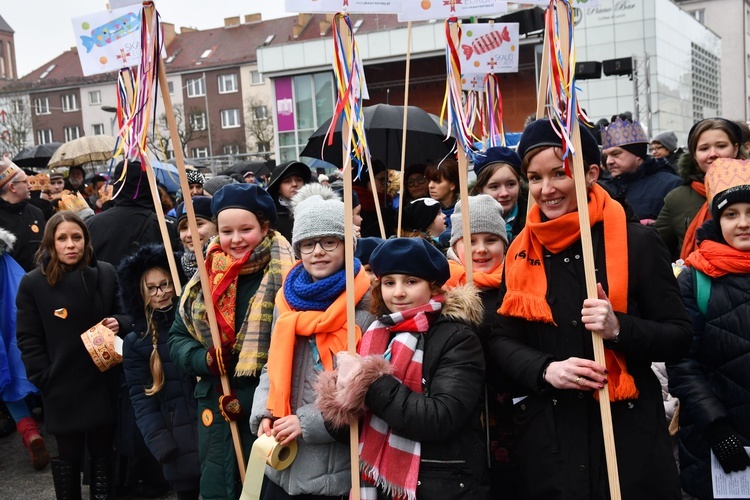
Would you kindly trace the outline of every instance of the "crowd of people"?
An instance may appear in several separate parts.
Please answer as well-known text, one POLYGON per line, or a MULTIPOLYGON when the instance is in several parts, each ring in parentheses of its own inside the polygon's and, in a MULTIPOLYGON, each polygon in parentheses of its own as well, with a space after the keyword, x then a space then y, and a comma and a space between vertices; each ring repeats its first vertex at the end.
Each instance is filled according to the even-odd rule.
POLYGON ((180 499, 238 499, 243 491, 240 468, 260 436, 298 447, 296 459, 284 470, 265 467, 262 499, 347 499, 352 488, 350 446, 358 448, 362 499, 609 499, 609 487, 598 392, 607 385, 623 499, 713 499, 711 456, 727 474, 748 468, 750 439, 750 334, 743 323, 750 315, 750 169, 747 126, 717 116, 694 124, 683 152, 673 131, 649 137, 627 112, 581 131, 582 172, 573 174, 555 126, 547 119, 528 122, 516 148, 493 147, 477 154, 466 207, 459 198, 460 175, 456 158, 408 166, 403 177, 376 159, 372 173, 354 181, 352 214, 345 211, 342 173, 318 174, 298 160, 276 166, 266 184, 250 173, 238 178, 187 173, 199 241, 192 239, 185 204, 163 192, 160 201, 173 255, 167 254, 146 175, 137 161, 119 163, 109 183, 103 175, 86 187, 82 169, 40 175, 25 171, 6 159, 0 166, 0 395, 36 470, 50 464, 57 498, 80 498, 82 471, 93 499, 113 498, 125 491, 144 496, 174 491, 180 499), (597 295, 588 295, 578 210, 588 210, 597 295), (573 176, 585 176, 587 207, 579 206, 573 176), (595 362, 592 334, 604 339, 604 363, 595 362), (357 354, 347 352, 348 321, 354 321, 357 354), (59 455, 50 458, 44 439, 55 438, 59 455), (353 234, 354 261, 345 260, 348 234, 353 234), (94 331, 104 341, 87 345, 81 334, 94 331), (359 421, 358 443, 350 443, 349 424, 359 421), (32 409, 41 404, 45 432, 41 432, 32 409), (355 315, 347 316, 348 291, 353 291, 355 315), (468 217, 470 242, 462 231, 468 217))

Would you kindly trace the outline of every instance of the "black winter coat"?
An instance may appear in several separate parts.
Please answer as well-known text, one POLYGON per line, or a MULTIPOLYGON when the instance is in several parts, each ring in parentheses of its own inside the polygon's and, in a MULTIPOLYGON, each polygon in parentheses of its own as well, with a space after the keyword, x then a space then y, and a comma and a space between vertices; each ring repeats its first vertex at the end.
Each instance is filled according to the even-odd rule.
POLYGON ((154 316, 159 334, 157 350, 162 363, 164 374, 164 385, 159 392, 149 397, 144 392, 153 382, 150 367, 150 358, 153 348, 151 337, 144 337, 141 332, 146 331, 142 320, 136 323, 136 330, 127 335, 124 344, 124 357, 123 364, 131 401, 135 411, 136 423, 152 455, 161 463, 165 477, 176 490, 198 490, 200 478, 200 466, 198 458, 197 417, 197 404, 193 395, 195 383, 193 378, 179 371, 170 358, 167 342, 170 328, 174 319, 174 307, 168 312, 156 312, 154 316))
POLYGON ((291 243, 292 239, 293 223, 294 225, 293 213, 291 207, 283 206, 279 201, 277 197, 274 201, 275 203, 277 214, 277 220, 274 225, 274 229, 281 234, 291 243))
MULTIPOLYGON (((599 405, 590 392, 554 389, 542 380, 542 371, 550 362, 575 357, 594 359, 591 335, 581 323, 581 310, 586 294, 581 245, 579 241, 557 254, 543 252, 548 284, 547 297, 556 325, 496 315, 490 339, 491 356, 494 362, 526 390, 516 396, 527 396, 514 406, 518 426, 513 458, 518 467, 518 489, 529 499, 552 500, 556 499, 597 500, 609 497, 599 405)), ((681 302, 667 251, 654 229, 630 221, 627 226, 629 268, 628 273, 628 314, 616 313, 621 326, 618 343, 605 342, 605 346, 625 355, 628 371, 634 379, 640 395, 636 400, 615 402, 611 406, 621 488, 622 499, 680 499, 680 488, 665 419, 660 385, 650 367, 652 361, 679 359, 688 350, 691 334, 689 319, 681 302)), ((592 231, 597 280, 608 291, 602 225, 595 224, 592 231)), ((500 301, 505 296, 505 287, 503 283, 500 288, 500 301)))
POLYGON ((750 446, 750 350, 750 330, 747 325, 750 317, 750 274, 732 274, 711 280, 710 297, 705 318, 698 309, 692 268, 687 268, 678 278, 683 300, 693 321, 694 334, 691 352, 681 361, 667 365, 670 393, 680 399, 679 429, 679 445, 682 488, 688 493, 699 498, 712 498, 710 460, 710 446, 705 436, 711 425, 721 420, 728 422, 734 429, 744 446, 750 446))
POLYGON ((370 385, 364 401, 374 414, 386 421, 396 434, 421 443, 421 461, 416 495, 419 500, 487 499, 486 462, 485 441, 480 419, 483 403, 482 390, 484 379, 484 357, 479 339, 469 326, 446 313, 447 305, 425 335, 423 362, 423 394, 415 393, 392 376, 381 377, 370 385))
POLYGON ((624 196, 632 207, 637 217, 641 220, 645 219, 656 220, 664 204, 664 198, 668 193, 682 184, 682 179, 676 175, 674 170, 665 160, 650 158, 641 164, 635 172, 622 174, 609 180, 602 180, 602 184, 613 192, 615 198, 624 196))
POLYGON ((41 390, 45 413, 46 430, 51 434, 81 432, 100 426, 114 425, 117 382, 115 370, 100 372, 86 350, 79 335, 106 317, 116 317, 122 332, 130 325, 130 318, 121 314, 115 270, 109 263, 100 262, 64 274, 60 281, 52 288, 39 268, 22 277, 17 298, 18 319, 17 326, 18 343, 29 380, 41 390), (66 318, 55 315, 55 311, 65 308, 66 318))
POLYGON ((33 205, 27 200, 12 205, 0 197, 0 226, 15 235, 17 239, 10 254, 27 273, 35 268, 34 258, 41 242, 45 227, 45 219, 42 210, 33 205))

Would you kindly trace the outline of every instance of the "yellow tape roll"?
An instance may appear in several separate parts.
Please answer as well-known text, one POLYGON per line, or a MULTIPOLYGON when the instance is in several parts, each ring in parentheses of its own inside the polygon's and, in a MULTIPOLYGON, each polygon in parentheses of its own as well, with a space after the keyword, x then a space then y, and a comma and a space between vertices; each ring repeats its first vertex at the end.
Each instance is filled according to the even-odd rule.
POLYGON ((253 445, 247 467, 243 489, 240 500, 258 500, 260 495, 265 468, 268 465, 277 470, 283 470, 289 467, 296 457, 298 446, 296 441, 293 441, 287 445, 282 446, 272 437, 265 434, 256 439, 253 445))

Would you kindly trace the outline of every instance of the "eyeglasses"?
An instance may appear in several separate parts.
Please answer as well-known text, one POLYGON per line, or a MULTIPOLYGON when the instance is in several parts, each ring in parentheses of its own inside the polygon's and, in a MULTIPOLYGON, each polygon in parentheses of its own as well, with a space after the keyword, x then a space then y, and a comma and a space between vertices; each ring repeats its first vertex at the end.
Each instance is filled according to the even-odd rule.
POLYGON ((320 244, 321 247, 324 251, 329 252, 334 250, 338 247, 340 239, 336 238, 330 237, 328 238, 319 239, 311 240, 306 240, 300 243, 299 247, 299 251, 303 254, 307 255, 313 253, 316 245, 320 244))
POLYGON ((27 177, 27 179, 15 181, 11 181, 11 184, 17 184, 21 183, 26 184, 30 184, 30 181, 27 177))
POLYGON ((172 292, 174 288, 172 282, 166 282, 168 283, 163 283, 159 285, 147 285, 146 288, 150 296, 156 296, 160 291, 162 294, 172 292))
POLYGON ((426 181, 426 177, 424 176, 418 176, 420 177, 411 178, 407 180, 407 186, 410 187, 415 187, 415 186, 424 184, 426 181))

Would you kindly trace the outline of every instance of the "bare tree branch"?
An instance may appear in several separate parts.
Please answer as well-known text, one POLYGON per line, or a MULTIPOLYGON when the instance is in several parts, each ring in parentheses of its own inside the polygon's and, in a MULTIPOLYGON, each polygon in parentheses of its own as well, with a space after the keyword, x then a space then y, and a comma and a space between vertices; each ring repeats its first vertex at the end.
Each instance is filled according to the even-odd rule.
POLYGON ((33 128, 30 108, 28 96, 22 93, 10 93, 0 96, 0 153, 6 153, 12 157, 14 156, 28 145, 28 136, 33 133, 33 128))

